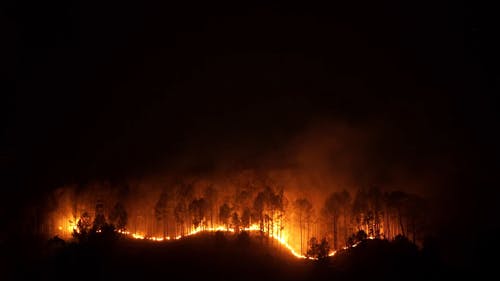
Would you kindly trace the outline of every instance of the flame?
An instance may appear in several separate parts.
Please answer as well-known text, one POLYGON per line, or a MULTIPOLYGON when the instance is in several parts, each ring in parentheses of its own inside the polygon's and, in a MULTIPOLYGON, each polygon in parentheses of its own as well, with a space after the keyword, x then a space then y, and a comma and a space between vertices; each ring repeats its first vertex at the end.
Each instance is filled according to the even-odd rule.
POLYGON ((59 222, 54 234, 64 238, 70 238, 74 231, 78 231, 77 224, 77 222, 70 216, 63 216, 65 217, 61 217, 58 221, 59 222))
POLYGON ((145 239, 145 236, 141 234, 135 233, 133 233, 131 234, 133 238, 138 239, 145 239))
MULTIPOLYGON (((216 231, 232 232, 233 233, 237 231, 234 228, 222 226, 215 227, 211 227, 203 228, 199 227, 186 234, 183 236, 179 235, 173 238, 174 240, 178 240, 182 238, 194 235, 201 232, 218 232, 216 231)), ((281 235, 273 234, 269 236, 275 240, 284 247, 294 256, 298 258, 305 259, 316 260, 316 258, 306 256, 299 253, 288 243, 286 239, 286 235, 281 235)), ((149 237, 142 233, 131 233, 127 231, 119 230, 118 232, 125 235, 129 236, 135 239, 147 240, 156 242, 160 242, 173 239, 169 236, 165 237, 157 237, 153 236, 149 237)), ((253 224, 248 227, 242 228, 240 230, 247 231, 260 231, 260 228, 258 224, 253 224)), ((335 255, 336 251, 331 251, 328 256, 332 256, 335 255)))
MULTIPOLYGON (((163 242, 173 240, 177 240, 203 232, 215 232, 219 231, 235 233, 236 232, 235 228, 220 225, 215 227, 208 227, 204 228, 200 227, 192 230, 186 234, 173 237, 168 236, 164 237, 148 236, 144 233, 138 232, 133 233, 126 230, 115 230, 119 233, 134 239, 145 240, 156 242, 163 242)), ((269 236, 289 251, 294 257, 302 259, 317 260, 317 258, 312 257, 308 257, 298 252, 288 243, 287 238, 288 236, 286 232, 280 232, 280 235, 276 235, 277 231, 273 231, 275 232, 269 236)), ((70 233, 77 230, 76 223, 68 219, 66 228, 62 226, 58 227, 59 231, 63 231, 65 230, 70 233)), ((261 231, 261 230, 258 224, 253 224, 248 227, 240 228, 240 230, 252 232, 261 231)), ((345 250, 356 247, 360 242, 358 242, 350 246, 344 246, 341 250, 345 250)), ((329 251, 328 257, 331 257, 337 254, 338 251, 329 251)), ((372 236, 369 236, 368 239, 374 240, 376 238, 372 236)), ((99 229, 97 233, 102 232, 99 229)))

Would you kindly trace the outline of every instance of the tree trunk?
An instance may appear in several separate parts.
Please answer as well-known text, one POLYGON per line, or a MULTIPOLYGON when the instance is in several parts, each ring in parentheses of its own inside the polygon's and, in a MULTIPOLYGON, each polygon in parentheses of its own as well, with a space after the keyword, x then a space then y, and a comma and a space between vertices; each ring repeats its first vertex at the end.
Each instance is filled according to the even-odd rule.
POLYGON ((346 211, 344 208, 343 213, 344 230, 344 243, 348 242, 347 241, 348 234, 347 217, 346 211))
POLYGON ((412 224, 413 240, 414 245, 416 241, 416 225, 415 220, 416 219, 412 218, 412 224))
POLYGON ((166 236, 166 221, 164 217, 162 224, 163 228, 163 237, 165 240, 166 236))
POLYGON ((300 237, 300 243, 301 255, 303 252, 303 239, 302 222, 302 216, 303 215, 299 214, 299 221, 300 237))
POLYGON ((305 222, 307 226, 306 232, 307 230, 306 235, 306 250, 307 252, 307 248, 309 243, 309 239, 310 237, 309 232, 311 228, 311 222, 309 219, 305 222))
POLYGON ((337 229, 337 216, 338 215, 334 214, 333 219, 333 246, 336 251, 337 249, 338 244, 337 229))
POLYGON ((407 236, 405 234, 403 221, 401 212, 398 208, 398 217, 401 230, 403 236, 407 236))

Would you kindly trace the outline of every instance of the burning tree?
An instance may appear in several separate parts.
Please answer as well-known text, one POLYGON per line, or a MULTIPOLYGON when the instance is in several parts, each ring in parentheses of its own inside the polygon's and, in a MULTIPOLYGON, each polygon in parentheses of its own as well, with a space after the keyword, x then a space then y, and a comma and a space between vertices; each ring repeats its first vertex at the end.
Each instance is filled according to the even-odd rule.
POLYGON ((250 227, 251 217, 251 212, 249 208, 247 206, 243 211, 241 218, 241 221, 242 227, 246 228, 250 227))
POLYGON ((326 238, 322 238, 320 242, 318 244, 318 241, 316 237, 312 237, 309 241, 308 246, 309 244, 308 249, 306 255, 307 257, 314 258, 320 260, 327 258, 330 251, 330 248, 328 242, 326 238))
POLYGON ((213 185, 209 184, 205 189, 203 193, 204 197, 206 201, 206 206, 208 210, 209 214, 210 222, 210 227, 213 228, 214 226, 214 212, 215 214, 214 208, 216 208, 217 191, 216 190, 213 185))
POLYGON ((160 197, 155 206, 154 211, 156 220, 162 225, 162 230, 163 238, 164 238, 169 235, 168 234, 168 214, 167 203, 168 197, 166 192, 162 191, 160 195, 160 197))
POLYGON ((95 231, 101 231, 106 224, 106 221, 104 213, 104 203, 100 200, 98 200, 96 204, 95 211, 95 218, 94 218, 92 230, 95 231))
POLYGON ((201 226, 204 228, 206 227, 206 222, 205 217, 207 208, 207 204, 204 198, 200 198, 198 199, 194 199, 189 205, 189 211, 191 215, 192 223, 195 229, 201 226))
POLYGON ((76 229, 74 229, 72 235, 74 238, 81 239, 87 237, 87 236, 90 232, 92 224, 90 214, 89 216, 88 212, 83 212, 80 218, 77 222, 76 229))
POLYGON ((333 233, 333 248, 338 250, 338 239, 339 219, 342 213, 344 216, 344 228, 347 228, 346 221, 346 214, 345 210, 349 203, 350 199, 349 194, 345 190, 341 192, 334 192, 330 194, 327 198, 325 202, 323 211, 327 217, 331 222, 333 233))
POLYGON ((224 203, 219 209, 219 220, 222 224, 226 226, 227 229, 229 229, 229 219, 231 215, 231 210, 228 204, 226 203, 224 203))
POLYGON ((415 244, 422 240, 426 221, 423 213, 426 202, 418 196, 399 191, 395 191, 383 193, 379 188, 372 187, 366 191, 362 189, 358 190, 351 199, 351 194, 345 190, 332 192, 326 195, 319 213, 315 207, 319 202, 314 202, 305 197, 295 197, 289 209, 287 196, 296 196, 271 180, 267 179, 253 180, 244 178, 227 185, 217 183, 220 188, 216 189, 214 184, 201 181, 190 183, 179 181, 169 189, 164 189, 160 192, 143 193, 134 193, 134 200, 129 200, 122 195, 102 192, 94 185, 87 190, 81 188, 75 196, 68 196, 59 195, 68 204, 57 208, 53 213, 59 216, 46 223, 59 233, 70 233, 75 229, 75 234, 84 234, 93 231, 103 235, 106 220, 118 230, 124 232, 130 217, 130 234, 137 238, 164 240, 168 237, 174 239, 201 230, 222 228, 237 232, 243 229, 260 230, 262 236, 266 235, 275 239, 289 248, 297 249, 294 255, 299 256, 306 254, 317 256, 316 246, 321 245, 321 239, 326 238, 332 249, 339 249, 344 239, 348 245, 367 238, 382 238, 391 239, 400 234, 409 237, 415 244), (103 207, 113 201, 114 207, 107 210, 103 207), (95 212, 86 212, 91 205, 95 205, 95 212), (311 244, 312 235, 318 239, 311 244), (154 235, 160 232, 160 226, 162 230, 162 235, 154 235), (128 205, 121 204, 125 199, 128 205), (73 216, 80 218, 74 221, 73 216), (95 198, 101 198, 96 203, 95 198))
POLYGON ((231 225, 233 229, 234 229, 236 233, 239 233, 239 229, 240 229, 241 222, 240 220, 237 212, 233 212, 231 219, 231 225))
POLYGON ((109 220, 110 222, 117 230, 124 231, 126 227, 128 220, 128 215, 126 210, 124 206, 119 202, 117 202, 111 211, 109 216, 109 220))
POLYGON ((301 254, 303 251, 303 242, 304 234, 306 234, 306 239, 308 238, 309 234, 311 214, 312 212, 312 205, 308 199, 304 198, 300 198, 295 201, 294 205, 296 214, 297 214, 299 222, 300 236, 300 242, 301 254))

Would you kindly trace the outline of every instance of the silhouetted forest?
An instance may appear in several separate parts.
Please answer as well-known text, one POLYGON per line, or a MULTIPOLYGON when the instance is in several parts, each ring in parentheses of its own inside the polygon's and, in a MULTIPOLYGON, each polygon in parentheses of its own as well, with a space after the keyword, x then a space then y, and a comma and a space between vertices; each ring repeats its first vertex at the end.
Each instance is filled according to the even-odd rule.
POLYGON ((311 244, 328 244, 329 250, 337 250, 348 247, 365 238, 394 240, 397 236, 406 237, 415 244, 422 245, 425 237, 432 234, 432 223, 428 218, 429 204, 423 197, 401 191, 388 191, 376 186, 349 191, 345 189, 318 194, 307 194, 303 192, 288 191, 286 187, 269 178, 245 178, 242 180, 226 183, 195 180, 184 180, 158 186, 143 187, 145 185, 114 186, 107 184, 96 184, 84 186, 68 186, 60 188, 50 195, 42 208, 32 210, 29 228, 47 237, 58 235, 64 238, 102 231, 108 227, 143 238, 170 239, 181 237, 196 231, 222 229, 238 232, 252 227, 260 230, 261 235, 282 239, 289 244, 301 255, 307 255, 311 244))
MULTIPOLYGON (((152 241, 131 239, 114 231, 104 230, 100 233, 90 232, 84 239, 64 240, 56 237, 42 244, 32 257, 21 260, 9 260, 6 264, 10 266, 8 272, 12 274, 13 279, 74 280, 143 280, 161 277, 186 280, 328 280, 435 280, 450 276, 453 272, 441 262, 438 251, 431 242, 419 248, 409 240, 402 236, 398 236, 392 241, 377 239, 365 239, 358 242, 357 246, 342 250, 332 257, 326 257, 317 261, 294 258, 288 251, 265 236, 244 231, 237 234, 223 231, 199 233, 193 236, 167 243, 157 243, 152 241)), ((17 251, 28 252, 30 247, 19 245, 17 251)))

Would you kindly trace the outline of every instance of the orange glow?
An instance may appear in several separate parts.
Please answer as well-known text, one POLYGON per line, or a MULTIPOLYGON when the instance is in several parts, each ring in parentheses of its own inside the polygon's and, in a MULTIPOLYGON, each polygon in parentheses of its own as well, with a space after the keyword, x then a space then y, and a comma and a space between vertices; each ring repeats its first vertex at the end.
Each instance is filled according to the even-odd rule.
MULTIPOLYGON (((287 235, 281 235, 281 237, 275 234, 269 236, 277 241, 284 247, 294 256, 297 258, 304 259, 316 260, 316 258, 311 257, 307 257, 301 254, 294 249, 286 240, 287 235)), ((232 228, 227 228, 224 226, 218 226, 213 228, 209 227, 204 229, 198 228, 190 232, 183 236, 180 235, 175 237, 175 241, 176 240, 196 234, 202 232, 214 232, 219 231, 230 232, 234 233, 236 229, 232 228)), ((118 231, 118 232, 129 236, 135 239, 147 240, 157 242, 163 242, 166 240, 172 240, 168 236, 164 238, 162 237, 147 237, 142 233, 131 233, 127 231, 118 231)), ((260 231, 259 225, 255 224, 250 225, 252 226, 246 228, 242 228, 242 230, 247 231, 260 231)), ((328 256, 334 256, 336 253, 336 251, 331 251, 328 256)), ((344 247, 345 250, 349 247, 344 247)), ((353 245, 354 248, 357 244, 353 245)))
POLYGON ((131 236, 136 239, 144 239, 145 237, 144 235, 135 233, 132 233, 131 236))
MULTIPOLYGON (((217 226, 203 228, 199 227, 191 231, 184 235, 180 235, 173 237, 168 236, 164 237, 146 235, 145 233, 139 232, 132 233, 132 232, 125 230, 116 230, 116 232, 127 236, 133 239, 146 240, 156 242, 163 242, 173 240, 178 240, 202 232, 215 232, 220 231, 233 233, 237 231, 234 228, 221 225, 217 226)), ((264 233, 275 240, 290 252, 295 258, 315 260, 317 259, 300 254, 288 241, 289 236, 286 231, 280 231, 278 236, 276 233, 278 233, 277 229, 274 229, 271 235, 265 231, 264 233)), ((61 225, 57 227, 61 234, 68 236, 74 231, 78 231, 77 224, 71 220, 64 219, 66 226, 61 225)), ((253 224, 248 227, 239 229, 243 231, 256 232, 260 231, 260 228, 258 224, 253 224)), ((356 247, 360 242, 358 242, 349 247, 346 246, 341 249, 345 250, 356 247)), ((327 255, 330 257, 335 255, 338 251, 332 251, 327 255)), ((374 240, 375 236, 369 236, 368 239, 374 240)), ((97 230, 97 233, 101 233, 101 230, 97 230)))
MULTIPOLYGON (((366 225, 351 225, 354 214, 344 214, 343 219, 338 222, 337 228, 342 230, 336 240, 332 231, 332 220, 317 210, 322 208, 308 209, 296 202, 307 202, 310 206, 324 204, 323 198, 306 199, 307 195, 297 194, 292 191, 284 193, 283 189, 266 186, 263 191, 259 191, 259 187, 238 187, 242 190, 232 190, 233 186, 226 186, 223 182, 219 195, 206 195, 204 183, 200 183, 190 189, 189 199, 179 199, 171 194, 166 203, 159 204, 162 194, 152 193, 125 202, 127 209, 122 206, 127 218, 124 223, 109 221, 115 225, 120 225, 116 232, 130 239, 146 240, 159 243, 176 240, 202 232, 206 233, 213 232, 236 233, 240 231, 251 232, 251 235, 271 238, 295 257, 302 259, 316 259, 307 256, 311 238, 316 237, 318 242, 322 237, 329 241, 341 241, 345 229, 345 238, 348 237, 350 229, 364 230, 366 239, 375 239, 380 236, 385 238, 384 225, 372 225, 381 228, 376 232, 370 231, 366 225), (216 214, 225 204, 233 214, 223 220, 216 214), (212 200, 205 208, 201 217, 197 208, 202 208, 193 203, 202 199, 208 200, 212 200), (157 206, 169 205, 163 210, 156 210, 157 206), (233 198, 238 198, 238 204, 232 203, 233 198), (249 227, 241 227, 242 223, 249 227), (154 212, 151 206, 155 205, 154 212)), ((111 213, 116 195, 103 193, 106 189, 100 190, 99 186, 84 193, 64 191, 59 194, 60 203, 58 209, 53 212, 47 222, 50 234, 66 239, 71 239, 73 234, 81 229, 92 229, 92 219, 96 217, 97 207, 94 208, 95 198, 103 198, 107 200, 106 209, 100 212, 111 213)), ((333 256, 344 250, 355 247, 360 243, 356 243, 347 247, 337 247, 328 252, 328 256, 333 256)), ((397 223, 391 223, 391 233, 398 233, 397 223)), ((183 186, 174 186, 174 190, 182 190, 183 186)), ((135 191, 139 193, 142 187, 138 186, 135 191)), ((98 229, 97 233, 104 232, 98 229)))
POLYGON ((66 238, 70 238, 75 230, 76 232, 77 230, 77 222, 70 216, 62 216, 56 221, 59 222, 55 225, 59 225, 54 229, 54 234, 60 236, 58 237, 66 238))

